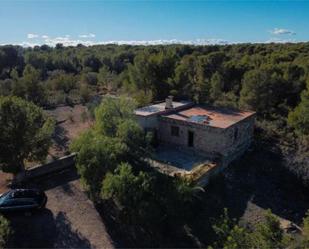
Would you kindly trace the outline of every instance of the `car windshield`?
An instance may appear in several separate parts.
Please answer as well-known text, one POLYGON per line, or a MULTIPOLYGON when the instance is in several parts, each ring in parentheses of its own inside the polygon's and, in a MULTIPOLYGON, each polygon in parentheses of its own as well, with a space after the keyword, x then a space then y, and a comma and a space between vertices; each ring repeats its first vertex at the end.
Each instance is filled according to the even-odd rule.
POLYGON ((35 190, 28 189, 24 189, 22 190, 18 190, 13 192, 12 195, 13 198, 30 198, 37 197, 39 194, 39 192, 35 190))
POLYGON ((0 205, 4 203, 13 196, 10 195, 12 195, 11 191, 4 193, 0 198, 0 205))
POLYGON ((2 205, 6 203, 10 200, 12 199, 16 200, 21 199, 29 199, 36 198, 40 196, 40 192, 36 190, 30 189, 20 189, 18 190, 12 190, 5 193, 0 197, 0 205, 2 205))

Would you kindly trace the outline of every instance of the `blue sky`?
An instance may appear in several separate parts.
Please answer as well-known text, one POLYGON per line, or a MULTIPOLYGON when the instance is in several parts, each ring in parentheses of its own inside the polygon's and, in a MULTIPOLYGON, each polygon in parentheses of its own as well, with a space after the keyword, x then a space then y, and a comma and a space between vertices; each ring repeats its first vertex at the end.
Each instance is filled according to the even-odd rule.
POLYGON ((128 0, 124 1, 64 0, 40 0, 35 1, 29 0, 0 0, 0 44, 9 44, 7 43, 30 45, 46 43, 52 45, 60 41, 66 45, 73 45, 78 43, 93 44, 114 41, 133 44, 138 43, 168 43, 173 42, 196 43, 217 43, 287 41, 309 41, 309 1, 226 1, 132 1, 128 0))

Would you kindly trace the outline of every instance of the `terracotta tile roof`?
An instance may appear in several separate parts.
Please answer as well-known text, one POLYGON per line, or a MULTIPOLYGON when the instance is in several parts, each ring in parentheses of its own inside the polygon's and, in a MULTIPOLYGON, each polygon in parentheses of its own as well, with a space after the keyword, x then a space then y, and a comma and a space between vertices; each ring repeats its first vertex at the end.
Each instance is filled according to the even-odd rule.
POLYGON ((222 108, 211 107, 201 106, 193 106, 195 107, 188 108, 180 111, 176 111, 166 115, 162 115, 163 117, 171 119, 180 120, 193 123, 197 123, 213 127, 222 128, 226 128, 250 116, 255 115, 255 112, 249 111, 245 111, 237 110, 222 108))

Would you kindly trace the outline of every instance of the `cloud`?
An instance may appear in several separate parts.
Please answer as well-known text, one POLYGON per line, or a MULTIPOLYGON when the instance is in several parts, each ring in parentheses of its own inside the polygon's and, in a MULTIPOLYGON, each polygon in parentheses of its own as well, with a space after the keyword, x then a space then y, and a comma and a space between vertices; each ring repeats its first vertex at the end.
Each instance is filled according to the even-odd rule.
POLYGON ((27 36, 28 39, 32 39, 40 37, 39 36, 39 35, 31 33, 28 33, 27 36))
POLYGON ((151 45, 163 45, 178 44, 197 45, 203 45, 226 44, 230 43, 228 41, 221 39, 206 39, 186 40, 171 39, 169 40, 160 39, 158 40, 129 40, 107 41, 98 42, 98 44, 108 44, 127 45, 146 45, 144 46, 151 45))
POLYGON ((43 44, 49 45, 50 46, 54 46, 59 43, 63 44, 63 46, 75 46, 79 44, 82 44, 88 46, 95 45, 96 43, 92 41, 76 39, 71 39, 69 35, 65 35, 67 36, 60 36, 55 38, 51 38, 49 37, 45 39, 44 38, 43 44))
POLYGON ((276 38, 272 38, 268 40, 264 43, 295 43, 298 42, 294 39, 282 39, 276 38))
POLYGON ((97 36, 95 34, 91 33, 87 34, 84 34, 78 36, 81 38, 94 38, 97 36))
MULTIPOLYGON (((30 47, 39 46, 44 44, 48 45, 52 47, 56 46, 56 44, 60 43, 64 46, 77 46, 78 44, 82 44, 86 46, 101 45, 113 44, 118 45, 141 45, 145 46, 156 45, 169 45, 173 44, 190 45, 196 46, 205 45, 219 45, 236 44, 240 44, 244 42, 230 42, 226 40, 220 39, 207 39, 185 40, 172 39, 168 40, 161 39, 155 40, 116 40, 102 41, 98 41, 79 39, 71 39, 70 36, 61 36, 53 38, 49 37, 45 39, 40 42, 29 42, 25 41, 21 43, 16 44, 25 47, 30 47)), ((299 42, 294 39, 282 39, 275 37, 270 39, 266 41, 253 42, 256 43, 263 43, 261 44, 270 43, 294 43, 299 42)))
POLYGON ((153 40, 119 40, 99 41, 80 39, 74 39, 69 35, 61 36, 53 38, 47 35, 41 35, 42 40, 40 43, 36 43, 24 42, 18 44, 22 46, 29 47, 45 44, 50 46, 54 46, 59 43, 63 44, 63 46, 75 46, 79 44, 82 44, 86 46, 99 45, 113 44, 120 45, 142 45, 146 46, 153 45, 168 45, 172 44, 193 45, 219 45, 232 44, 232 43, 222 39, 203 39, 187 40, 171 39, 167 40, 163 39, 153 40))
POLYGON ((294 31, 286 29, 280 28, 275 28, 269 32, 274 35, 295 35, 296 33, 294 31))
POLYGON ((40 46, 40 44, 31 42, 24 41, 24 42, 18 44, 16 44, 21 46, 24 47, 31 47, 40 46))

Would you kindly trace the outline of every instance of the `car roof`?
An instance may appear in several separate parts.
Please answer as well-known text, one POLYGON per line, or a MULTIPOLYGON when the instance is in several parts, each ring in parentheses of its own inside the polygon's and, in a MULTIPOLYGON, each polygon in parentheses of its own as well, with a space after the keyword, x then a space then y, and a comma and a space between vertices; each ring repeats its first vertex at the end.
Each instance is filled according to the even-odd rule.
POLYGON ((26 197, 28 194, 28 197, 34 197, 39 195, 43 192, 37 189, 15 189, 10 192, 10 196, 14 198, 14 197, 18 197, 18 196, 22 197, 26 197))
POLYGON ((31 188, 27 189, 13 189, 10 191, 15 192, 30 192, 41 193, 42 191, 38 189, 33 188, 29 189, 31 188))

